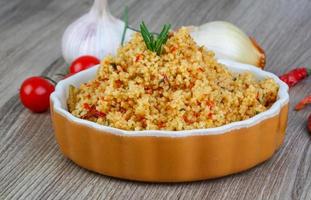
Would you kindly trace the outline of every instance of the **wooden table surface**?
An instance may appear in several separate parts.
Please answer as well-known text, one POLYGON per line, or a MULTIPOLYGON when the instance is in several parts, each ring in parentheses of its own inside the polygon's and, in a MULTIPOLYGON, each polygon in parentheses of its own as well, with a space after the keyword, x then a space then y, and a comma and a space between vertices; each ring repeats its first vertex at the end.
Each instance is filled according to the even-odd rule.
MULTIPOLYGON (((103 176, 80 168, 61 154, 54 136, 49 113, 34 114, 23 108, 19 100, 18 89, 23 79, 33 75, 44 75, 56 78, 56 74, 67 68, 61 54, 61 39, 64 29, 75 19, 87 11, 92 4, 92 0, 33 0, 29 1, 17 0, 0 0, 0 158, 0 199, 307 199, 311 200, 311 158, 310 137, 307 132, 305 119, 311 111, 310 107, 298 113, 293 111, 293 105, 303 96, 311 93, 310 78, 295 87, 290 93, 290 109, 287 133, 284 145, 270 160, 246 172, 218 179, 191 183, 173 184, 155 184, 126 181, 103 176)), ((296 66, 305 65, 311 67, 311 0, 276 0, 270 1, 240 0, 173 0, 110 0, 110 6, 113 14, 120 17, 126 4, 129 6, 130 24, 136 28, 143 19, 155 30, 159 29, 163 23, 171 23, 175 28, 184 25, 198 25, 208 21, 225 20, 232 22, 256 38, 266 51, 268 59, 266 70, 277 74, 281 74, 296 66)))

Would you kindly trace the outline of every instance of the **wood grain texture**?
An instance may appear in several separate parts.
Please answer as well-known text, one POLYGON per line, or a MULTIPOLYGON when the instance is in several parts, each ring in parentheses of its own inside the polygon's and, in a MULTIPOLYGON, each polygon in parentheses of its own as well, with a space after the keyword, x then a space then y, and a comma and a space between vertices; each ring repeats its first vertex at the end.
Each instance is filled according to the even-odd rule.
MULTIPOLYGON (((92 4, 92 0, 33 0, 29 1, 15 0, 0 0, 0 157, 0 199, 307 199, 311 199, 311 156, 310 137, 307 133, 305 119, 311 111, 310 107, 298 113, 293 111, 293 105, 297 103, 300 98, 311 93, 311 78, 307 79, 293 89, 290 93, 290 110, 286 140, 283 146, 272 159, 249 171, 239 174, 213 180, 190 183, 176 184, 151 184, 125 181, 99 175, 85 170, 72 163, 61 154, 55 140, 49 114, 33 114, 23 108, 18 99, 18 88, 21 82, 25 77, 42 74, 58 78, 54 75, 66 69, 66 65, 61 57, 60 41, 63 32, 67 25, 79 16, 87 11, 92 4)), ((115 0, 110 2, 111 11, 117 16, 121 16, 125 5, 129 5, 130 24, 137 27, 140 21, 144 20, 155 30, 159 29, 163 23, 171 23, 175 28, 184 25, 197 25, 208 21, 219 20, 226 20, 232 22, 240 27, 259 41, 266 51, 268 58, 266 70, 279 74, 299 65, 311 66, 311 0, 271 0, 258 1, 252 0, 198 0, 194 1, 182 0, 171 1, 167 0, 115 0)))

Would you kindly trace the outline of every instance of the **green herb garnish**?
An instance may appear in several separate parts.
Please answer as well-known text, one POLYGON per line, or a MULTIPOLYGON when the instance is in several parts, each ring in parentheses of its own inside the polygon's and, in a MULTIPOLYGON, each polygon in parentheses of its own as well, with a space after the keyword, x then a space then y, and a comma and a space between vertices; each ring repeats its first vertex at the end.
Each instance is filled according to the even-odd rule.
POLYGON ((125 23, 123 32, 121 42, 121 46, 123 46, 125 40, 126 32, 128 28, 128 6, 126 6, 124 12, 123 19, 124 23, 125 23))
POLYGON ((140 26, 140 31, 146 45, 148 49, 152 51, 157 53, 157 55, 160 55, 162 52, 162 46, 167 42, 168 38, 168 34, 171 27, 171 25, 169 24, 165 24, 160 34, 155 38, 153 33, 150 32, 144 22, 142 22, 140 26))
MULTIPOLYGON (((165 24, 160 34, 154 33, 149 31, 147 27, 143 21, 140 26, 140 32, 143 38, 148 49, 152 51, 157 53, 157 55, 160 55, 162 52, 162 46, 167 42, 168 38, 168 34, 171 27, 171 25, 169 24, 165 24)), ((127 29, 133 30, 139 32, 139 30, 137 30, 129 26, 128 21, 128 7, 126 6, 124 11, 123 18, 124 23, 125 23, 123 32, 121 40, 121 47, 124 44, 126 35, 127 29)))
POLYGON ((112 66, 114 70, 117 70, 117 64, 115 63, 111 63, 111 67, 112 66))

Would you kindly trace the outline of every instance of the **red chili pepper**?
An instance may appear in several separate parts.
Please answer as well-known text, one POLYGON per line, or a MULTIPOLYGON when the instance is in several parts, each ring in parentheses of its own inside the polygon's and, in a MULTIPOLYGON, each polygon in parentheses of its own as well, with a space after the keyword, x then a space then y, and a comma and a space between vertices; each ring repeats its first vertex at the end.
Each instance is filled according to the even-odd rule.
POLYGON ((195 112, 194 115, 197 119, 200 115, 198 112, 195 112))
POLYGON ((280 75, 280 79, 286 83, 290 88, 292 87, 305 78, 310 75, 311 75, 311 69, 308 69, 304 67, 300 67, 302 68, 297 68, 281 76, 280 75))
POLYGON ((94 117, 96 118, 101 117, 106 117, 106 113, 98 111, 95 106, 95 105, 90 106, 89 104, 85 103, 84 106, 84 108, 88 110, 87 115, 86 113, 83 117, 82 115, 82 119, 88 119, 94 117))
POLYGON ((211 110, 214 106, 214 102, 212 101, 207 100, 206 102, 207 106, 211 107, 210 108, 211 110))
POLYGON ((141 124, 142 122, 142 127, 145 128, 147 127, 147 121, 145 117, 141 117, 140 120, 141 124))
POLYGON ((177 49, 178 48, 174 46, 170 48, 171 53, 172 52, 175 52, 177 49))
POLYGON ((120 112, 123 114, 126 113, 126 109, 122 108, 120 108, 120 112))
POLYGON ((199 67, 198 70, 202 72, 206 72, 205 71, 202 67, 199 67))
POLYGON ((143 55, 142 54, 138 54, 137 56, 136 54, 135 61, 135 62, 139 62, 143 57, 143 55))
POLYGON ((115 80, 115 86, 116 88, 120 88, 122 86, 123 82, 120 80, 115 80))
POLYGON ((302 99, 295 107, 296 110, 300 110, 304 108, 307 104, 311 104, 311 95, 309 96, 308 96, 302 99))
POLYGON ((94 83, 96 87, 99 87, 100 86, 100 82, 96 81, 94 83))
POLYGON ((158 125, 158 128, 164 128, 166 126, 165 123, 166 122, 159 121, 157 125, 158 125))
POLYGON ((195 83, 194 82, 190 82, 189 88, 192 89, 194 87, 195 83))
POLYGON ((308 122, 307 123, 309 124, 307 124, 309 132, 310 134, 311 132, 311 113, 308 118, 308 122))
POLYGON ((91 108, 89 104, 88 103, 84 103, 83 106, 85 109, 90 110, 91 108))
POLYGON ((153 89, 150 87, 146 87, 144 88, 146 93, 148 94, 152 94, 153 93, 153 89))
POLYGON ((190 119, 185 115, 183 115, 183 120, 188 124, 192 124, 196 121, 190 119))
POLYGON ((210 120, 213 116, 213 115, 210 111, 210 113, 208 113, 208 117, 210 120))

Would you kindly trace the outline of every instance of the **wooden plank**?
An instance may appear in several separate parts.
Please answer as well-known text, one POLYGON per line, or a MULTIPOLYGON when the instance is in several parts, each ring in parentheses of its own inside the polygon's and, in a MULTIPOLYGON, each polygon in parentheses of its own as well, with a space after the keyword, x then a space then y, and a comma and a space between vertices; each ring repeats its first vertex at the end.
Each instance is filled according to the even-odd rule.
MULTIPOLYGON (((286 139, 284 144, 272 159, 246 172, 214 180, 177 184, 155 184, 126 181, 103 176, 82 169, 63 156, 60 152, 53 135, 49 114, 33 114, 23 108, 20 103, 17 95, 19 85, 26 76, 43 74, 58 78, 54 75, 64 70, 66 65, 61 57, 60 41, 63 32, 68 24, 87 11, 92 4, 92 0, 68 1, 54 0, 35 0, 31 1, 11 0, 0 2, 0 143, 0 199, 207 199, 311 199, 311 157, 310 138, 305 127, 305 120, 310 111, 310 107, 298 113, 293 111, 293 106, 303 96, 311 93, 311 79, 307 79, 297 86, 290 93, 290 112, 286 139)), ((130 24, 136 27, 143 19, 154 30, 158 30, 163 23, 170 23, 175 27, 186 25, 197 25, 207 21, 220 20, 226 20, 234 23, 258 40, 265 49, 268 57, 267 70, 279 74, 299 65, 310 65, 311 61, 311 2, 307 0, 296 1, 268 0, 261 1, 249 0, 233 1, 225 0, 197 1, 177 0, 173 1, 165 0, 154 1, 150 0, 117 0, 109 2, 112 12, 117 16, 121 16, 125 5, 129 6, 130 24)))

